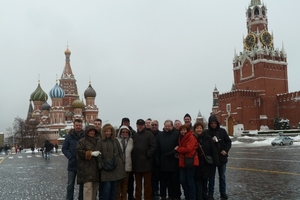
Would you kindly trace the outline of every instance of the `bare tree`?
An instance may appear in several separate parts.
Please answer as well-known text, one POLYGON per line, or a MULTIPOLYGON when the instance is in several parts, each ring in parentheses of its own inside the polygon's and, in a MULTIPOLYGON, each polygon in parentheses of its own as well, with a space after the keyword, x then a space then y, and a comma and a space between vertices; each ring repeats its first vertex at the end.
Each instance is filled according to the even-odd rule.
POLYGON ((14 138, 16 138, 19 145, 20 146, 25 147, 23 146, 27 146, 25 139, 26 137, 28 127, 26 125, 25 120, 19 117, 16 117, 14 121, 13 128, 13 134, 14 138))

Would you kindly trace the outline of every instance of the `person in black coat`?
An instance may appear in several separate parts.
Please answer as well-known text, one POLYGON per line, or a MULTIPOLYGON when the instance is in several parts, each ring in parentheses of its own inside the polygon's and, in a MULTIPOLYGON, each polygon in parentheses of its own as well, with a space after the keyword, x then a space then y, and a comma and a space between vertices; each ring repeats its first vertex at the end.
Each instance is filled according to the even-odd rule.
POLYGON ((170 120, 166 120, 164 124, 164 128, 162 132, 157 136, 157 163, 159 164, 160 174, 160 190, 161 200, 166 199, 167 195, 165 190, 168 189, 168 194, 169 198, 174 199, 180 199, 180 187, 179 166, 179 162, 177 157, 176 159, 176 152, 174 149, 178 144, 179 133, 173 126, 173 122, 170 120))
POLYGON ((195 137, 197 138, 198 144, 199 146, 197 150, 199 157, 199 165, 196 169, 195 179, 196 187, 196 200, 204 200, 208 199, 208 179, 213 176, 215 172, 214 172, 216 167, 215 166, 220 164, 217 152, 217 150, 211 137, 207 132, 204 132, 204 124, 200 122, 196 122, 193 127, 194 129, 195 137), (208 158, 208 157, 212 158, 213 162, 213 164, 207 162, 206 158, 208 158))
MULTIPOLYGON (((226 164, 228 160, 228 153, 231 147, 231 140, 228 135, 226 130, 220 127, 220 124, 216 116, 213 115, 209 117, 209 121, 207 133, 211 136, 215 144, 219 158, 220 164, 221 165, 217 166, 219 177, 219 189, 220 195, 222 199, 228 199, 228 195, 226 193, 226 179, 225 175, 226 169, 226 164)), ((213 198, 215 179, 215 175, 213 175, 209 180, 209 195, 212 199, 213 198)))

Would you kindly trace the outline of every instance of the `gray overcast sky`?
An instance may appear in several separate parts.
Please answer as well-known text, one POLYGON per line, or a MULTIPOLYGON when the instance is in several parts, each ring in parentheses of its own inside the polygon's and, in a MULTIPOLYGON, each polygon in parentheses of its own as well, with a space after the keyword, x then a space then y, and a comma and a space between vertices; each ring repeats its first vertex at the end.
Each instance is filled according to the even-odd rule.
MULTIPOLYGON (((230 91, 233 80, 232 63, 235 47, 237 52, 243 51, 243 36, 247 35, 245 11, 251 0, 186 0, 111 1, 89 1, 69 0, 61 1, 55 0, 49 1, 15 0, 15 1, 0 1, 0 23, 1 27, 0 50, 0 65, 1 69, 0 80, 1 101, 0 108, 1 113, 0 132, 12 126, 15 117, 25 118, 28 110, 30 94, 36 89, 38 82, 38 74, 40 74, 41 87, 47 94, 56 84, 56 75, 61 76, 65 62, 64 52, 68 44, 71 53, 71 66, 76 79, 80 97, 81 99, 91 77, 92 85, 97 92, 96 103, 99 108, 99 117, 115 125, 119 125, 122 117, 129 117, 134 128, 137 119, 150 117, 162 123, 166 119, 182 119, 185 113, 189 113, 194 120, 200 109, 203 117, 208 118, 212 105, 212 92, 216 85, 221 94, 230 91)), ((299 91, 299 53, 300 41, 299 36, 300 0, 287 0, 283 1, 265 0, 268 9, 269 31, 274 34, 275 48, 282 48, 282 41, 287 52, 288 64, 289 91, 299 91)))

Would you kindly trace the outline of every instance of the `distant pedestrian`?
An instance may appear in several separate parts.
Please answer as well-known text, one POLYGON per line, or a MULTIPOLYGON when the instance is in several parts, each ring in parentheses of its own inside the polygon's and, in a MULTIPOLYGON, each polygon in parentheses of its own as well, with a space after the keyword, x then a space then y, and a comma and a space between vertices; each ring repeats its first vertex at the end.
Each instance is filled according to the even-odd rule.
POLYGON ((50 160, 50 153, 53 149, 54 144, 53 146, 52 142, 51 144, 49 140, 46 140, 44 144, 45 158, 46 160, 50 160))
POLYGON ((35 154, 35 147, 33 143, 31 146, 32 155, 33 154, 35 154))
POLYGON ((44 147, 43 145, 40 149, 40 150, 42 154, 42 158, 44 158, 44 147))
MULTIPOLYGON (((74 123, 74 127, 66 137, 63 144, 62 149, 63 154, 67 157, 68 161, 68 176, 67 189, 67 193, 66 200, 73 200, 74 198, 74 190, 75 182, 77 174, 77 170, 76 153, 77 142, 82 138, 84 137, 84 133, 82 129, 82 120, 78 119, 75 119, 74 123)), ((78 200, 83 200, 83 184, 80 184, 79 187, 78 200)))
POLYGON ((19 149, 19 153, 22 153, 23 148, 20 146, 19 149))
POLYGON ((8 155, 8 151, 10 148, 8 144, 6 144, 4 148, 5 154, 8 155))
POLYGON ((58 153, 58 146, 57 142, 54 146, 55 148, 55 152, 58 153))

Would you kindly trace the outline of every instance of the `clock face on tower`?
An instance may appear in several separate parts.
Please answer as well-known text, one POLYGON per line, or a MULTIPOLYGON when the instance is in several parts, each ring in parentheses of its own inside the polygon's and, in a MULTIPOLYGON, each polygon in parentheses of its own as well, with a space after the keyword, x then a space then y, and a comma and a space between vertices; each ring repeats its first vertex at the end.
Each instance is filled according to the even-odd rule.
POLYGON ((248 34, 246 38, 244 40, 244 44, 245 48, 247 48, 249 50, 254 47, 254 46, 256 42, 256 37, 255 35, 251 33, 252 34, 248 34))
POLYGON ((267 31, 263 31, 260 36, 260 38, 263 44, 267 46, 271 46, 272 44, 272 38, 271 34, 267 31))

